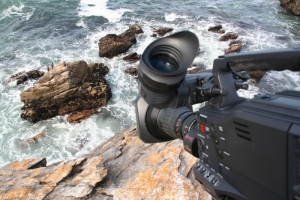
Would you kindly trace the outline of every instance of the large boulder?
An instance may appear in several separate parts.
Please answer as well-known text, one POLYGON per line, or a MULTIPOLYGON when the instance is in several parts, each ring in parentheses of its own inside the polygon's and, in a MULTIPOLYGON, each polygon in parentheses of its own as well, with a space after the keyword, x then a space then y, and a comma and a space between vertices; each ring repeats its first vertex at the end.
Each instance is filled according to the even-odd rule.
POLYGON ((191 169, 197 159, 182 149, 183 144, 181 140, 174 140, 170 142, 151 144, 143 143, 137 136, 136 127, 132 127, 117 134, 108 140, 101 144, 94 150, 85 156, 72 161, 66 161, 57 163, 47 166, 45 159, 41 158, 14 162, 0 168, 0 199, 59 199, 64 200, 87 199, 123 200, 162 199, 193 199, 210 200, 211 196, 203 190, 199 182, 195 180, 191 169))
POLYGON ((135 24, 123 33, 120 35, 113 34, 109 34, 99 40, 98 47, 99 45, 99 56, 102 57, 112 58, 113 57, 126 52, 131 46, 137 42, 135 36, 135 34, 139 34, 144 32, 143 31, 139 25, 135 24))
POLYGON ((75 62, 61 63, 49 69, 49 71, 36 82, 34 86, 24 91, 20 94, 21 100, 24 104, 22 111, 21 118, 33 123, 51 118, 58 115, 63 115, 77 111, 96 109, 106 105, 111 96, 111 90, 108 83, 104 77, 109 71, 108 67, 103 64, 94 63, 88 64, 84 61, 77 61, 75 62))
POLYGON ((300 16, 300 0, 280 0, 281 4, 280 4, 283 8, 289 12, 294 13, 292 14, 296 15, 300 16))

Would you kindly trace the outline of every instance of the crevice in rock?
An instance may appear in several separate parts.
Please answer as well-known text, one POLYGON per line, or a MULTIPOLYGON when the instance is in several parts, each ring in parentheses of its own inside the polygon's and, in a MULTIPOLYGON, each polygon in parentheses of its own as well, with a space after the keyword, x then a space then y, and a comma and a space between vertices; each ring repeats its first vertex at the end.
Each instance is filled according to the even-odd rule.
POLYGON ((46 159, 47 158, 43 158, 42 160, 35 164, 29 167, 28 170, 34 169, 42 167, 46 167, 47 162, 46 159))

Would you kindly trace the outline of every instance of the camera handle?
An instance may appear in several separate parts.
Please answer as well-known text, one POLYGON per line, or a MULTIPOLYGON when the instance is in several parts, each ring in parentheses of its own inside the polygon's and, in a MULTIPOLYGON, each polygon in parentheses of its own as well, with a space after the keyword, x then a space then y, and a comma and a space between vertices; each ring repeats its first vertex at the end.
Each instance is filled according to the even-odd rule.
POLYGON ((262 70, 260 71, 274 70, 279 71, 283 70, 300 71, 300 48, 289 48, 287 49, 273 50, 265 51, 242 53, 231 55, 223 55, 218 58, 214 60, 213 66, 213 70, 214 88, 217 88, 217 95, 212 97, 209 102, 210 105, 217 108, 220 108, 236 104, 245 100, 238 96, 236 90, 241 88, 243 89, 248 87, 244 84, 236 81, 232 78, 232 71, 238 72, 243 71, 251 71, 262 70))

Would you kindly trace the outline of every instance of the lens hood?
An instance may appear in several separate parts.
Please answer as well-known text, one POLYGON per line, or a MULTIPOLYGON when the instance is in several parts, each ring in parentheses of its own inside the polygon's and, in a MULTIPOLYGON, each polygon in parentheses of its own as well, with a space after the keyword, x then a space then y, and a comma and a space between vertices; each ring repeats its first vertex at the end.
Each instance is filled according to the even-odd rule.
POLYGON ((147 47, 142 55, 140 60, 138 76, 139 76, 139 92, 148 104, 157 108, 162 108, 168 105, 176 96, 176 91, 184 79, 188 68, 192 63, 199 50, 199 41, 196 35, 188 31, 183 31, 157 40, 153 42, 147 47))

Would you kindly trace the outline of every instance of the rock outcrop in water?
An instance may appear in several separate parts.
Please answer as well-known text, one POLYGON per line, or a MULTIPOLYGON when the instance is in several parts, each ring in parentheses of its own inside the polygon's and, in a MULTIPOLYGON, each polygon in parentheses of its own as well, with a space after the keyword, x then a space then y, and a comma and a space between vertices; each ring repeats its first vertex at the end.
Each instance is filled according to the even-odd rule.
POLYGON ((169 28, 163 27, 164 28, 153 29, 154 35, 153 33, 152 37, 156 37, 157 35, 155 34, 157 34, 161 37, 162 37, 166 34, 173 31, 173 28, 169 28))
POLYGON ((143 143, 137 136, 136 128, 132 127, 117 134, 105 142, 101 144, 94 150, 88 154, 82 157, 72 161, 65 161, 46 166, 46 159, 42 158, 17 161, 0 168, 0 199, 25 199, 29 200, 38 199, 59 199, 63 200, 90 199, 124 200, 158 199, 196 199, 207 200, 211 199, 210 195, 204 191, 199 183, 195 179, 191 170, 197 159, 182 149, 183 144, 181 140, 175 140, 170 142, 150 144, 143 143))
POLYGON ((137 42, 135 36, 135 34, 139 34, 144 32, 143 31, 139 25, 135 24, 123 33, 119 35, 113 34, 109 34, 99 40, 98 47, 99 45, 99 56, 102 57, 112 58, 113 57, 126 52, 131 46, 137 42))
POLYGON ((300 16, 300 0, 280 0, 281 4, 280 3, 281 7, 282 7, 289 12, 295 15, 300 16))
POLYGON ((21 118, 33 123, 51 118, 58 115, 63 115, 74 112, 89 110, 98 109, 102 106, 105 106, 111 97, 111 90, 108 83, 104 77, 109 71, 108 67, 103 64, 94 63, 88 64, 84 61, 77 61, 75 62, 61 63, 50 69, 35 83, 34 87, 27 89, 20 94, 21 100, 24 104, 22 111, 21 118))

